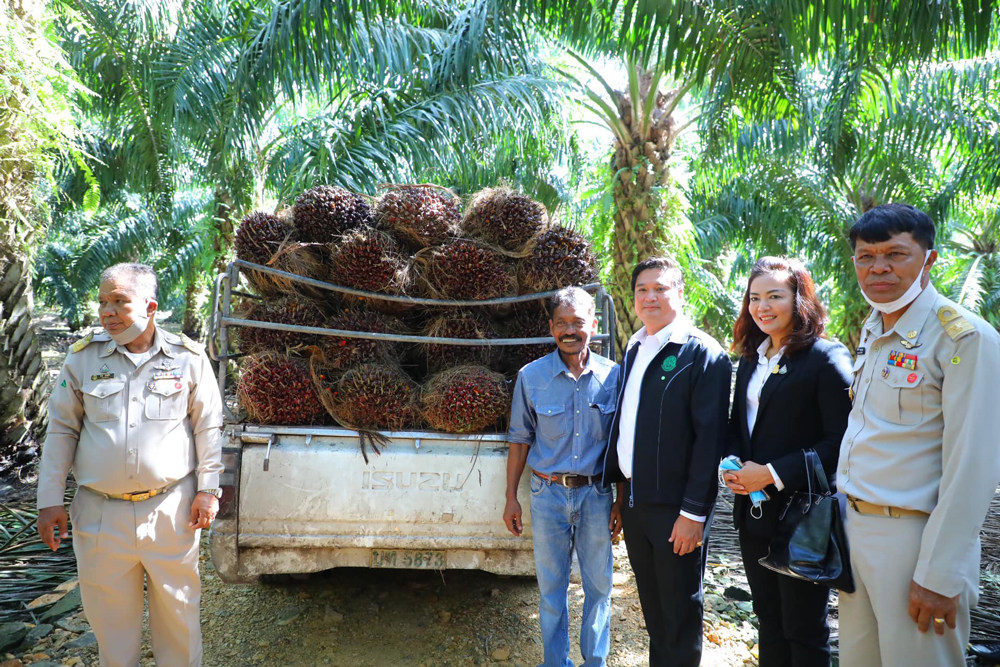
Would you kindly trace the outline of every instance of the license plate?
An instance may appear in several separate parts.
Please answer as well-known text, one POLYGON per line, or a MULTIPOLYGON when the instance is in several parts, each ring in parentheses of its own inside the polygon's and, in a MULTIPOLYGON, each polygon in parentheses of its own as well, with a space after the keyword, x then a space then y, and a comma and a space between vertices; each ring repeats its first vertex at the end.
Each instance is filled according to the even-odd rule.
POLYGON ((373 549, 371 556, 371 568, 421 569, 445 569, 446 565, 445 553, 441 551, 395 550, 381 550, 373 549))

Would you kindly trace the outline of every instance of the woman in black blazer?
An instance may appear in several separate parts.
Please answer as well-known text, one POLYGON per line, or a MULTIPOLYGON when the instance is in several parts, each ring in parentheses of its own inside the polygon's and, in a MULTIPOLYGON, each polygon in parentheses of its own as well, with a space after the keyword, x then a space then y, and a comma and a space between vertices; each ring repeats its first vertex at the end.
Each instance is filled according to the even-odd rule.
POLYGON ((827 608, 829 589, 768 570, 757 562, 768 553, 770 539, 775 533, 779 516, 794 491, 807 488, 803 449, 815 449, 832 480, 851 405, 848 393, 852 366, 850 354, 843 345, 822 338, 827 314, 817 297, 813 281, 801 261, 764 256, 752 268, 740 315, 734 327, 734 346, 741 354, 729 427, 729 452, 745 462, 741 471, 723 473, 726 484, 736 495, 734 523, 739 532, 743 559, 759 625, 760 667, 829 667, 830 659, 827 608), (754 509, 748 494, 763 489, 770 498, 754 509))

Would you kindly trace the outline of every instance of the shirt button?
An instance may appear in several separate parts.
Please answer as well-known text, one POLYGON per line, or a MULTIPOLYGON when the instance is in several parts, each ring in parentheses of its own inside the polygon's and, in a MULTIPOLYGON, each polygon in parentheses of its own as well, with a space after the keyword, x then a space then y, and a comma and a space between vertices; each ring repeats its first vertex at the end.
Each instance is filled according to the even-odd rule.
POLYGON ((880 348, 880 346, 875 346, 873 349, 874 352, 879 352, 880 348))
POLYGON ((129 427, 133 428, 137 425, 134 423, 130 423, 129 427))
POLYGON ((136 452, 137 451, 133 448, 134 449, 129 449, 129 453, 131 454, 135 454, 136 452))
POLYGON ((137 402, 137 397, 132 397, 132 402, 137 402))
POLYGON ((579 437, 580 434, 578 433, 574 434, 577 436, 575 437, 579 437))
POLYGON ((578 410, 576 410, 576 413, 578 414, 581 412, 578 410))

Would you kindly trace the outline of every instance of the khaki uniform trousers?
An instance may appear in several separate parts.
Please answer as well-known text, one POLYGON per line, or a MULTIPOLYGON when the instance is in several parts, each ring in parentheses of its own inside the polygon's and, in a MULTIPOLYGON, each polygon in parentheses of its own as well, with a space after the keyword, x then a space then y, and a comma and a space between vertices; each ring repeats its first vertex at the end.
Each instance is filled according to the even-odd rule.
POLYGON ((138 667, 141 650, 144 574, 148 593, 150 629, 155 663, 161 667, 199 667, 203 661, 199 612, 201 588, 198 567, 200 531, 189 528, 191 502, 195 495, 196 479, 191 474, 167 493, 141 502, 111 500, 82 488, 78 490, 70 508, 73 547, 76 555, 84 611, 98 641, 101 667, 138 667))
MULTIPOLYGON (((909 588, 917 563, 926 517, 889 517, 860 514, 848 508, 845 523, 857 591, 851 595, 839 593, 840 664, 849 667, 965 667, 964 653, 970 634, 970 597, 976 589, 967 588, 960 594, 956 630, 946 628, 943 636, 937 636, 932 627, 923 635, 908 614, 909 588)), ((968 563, 955 564, 978 576, 979 548, 978 538, 968 551, 968 563)))

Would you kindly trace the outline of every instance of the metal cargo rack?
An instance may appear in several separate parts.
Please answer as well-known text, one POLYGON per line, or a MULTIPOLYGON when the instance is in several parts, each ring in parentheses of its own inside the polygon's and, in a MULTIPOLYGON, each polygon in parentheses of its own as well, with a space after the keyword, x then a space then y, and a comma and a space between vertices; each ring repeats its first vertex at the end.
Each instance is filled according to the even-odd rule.
MULTIPOLYGON (((454 307, 477 307, 500 306, 539 300, 553 295, 557 290, 516 296, 479 300, 449 300, 391 295, 360 290, 317 280, 242 260, 234 260, 227 265, 226 271, 218 275, 214 282, 211 299, 212 309, 208 324, 208 353, 211 359, 218 362, 218 382, 221 395, 225 397, 228 360, 238 358, 239 354, 230 354, 228 327, 253 327, 298 333, 408 343, 429 343, 464 346, 509 346, 553 343, 551 337, 480 339, 451 338, 353 331, 243 319, 232 316, 232 295, 258 299, 264 298, 239 289, 240 268, 258 271, 331 292, 372 299, 441 308, 454 307)), ((599 283, 591 283, 580 287, 595 294, 600 332, 592 340, 599 345, 601 355, 615 361, 615 347, 611 339, 615 328, 615 312, 612 298, 599 283)), ((224 403, 227 420, 236 421, 236 417, 224 403)), ((327 430, 324 426, 313 429, 297 427, 315 431, 317 435, 327 430)))

